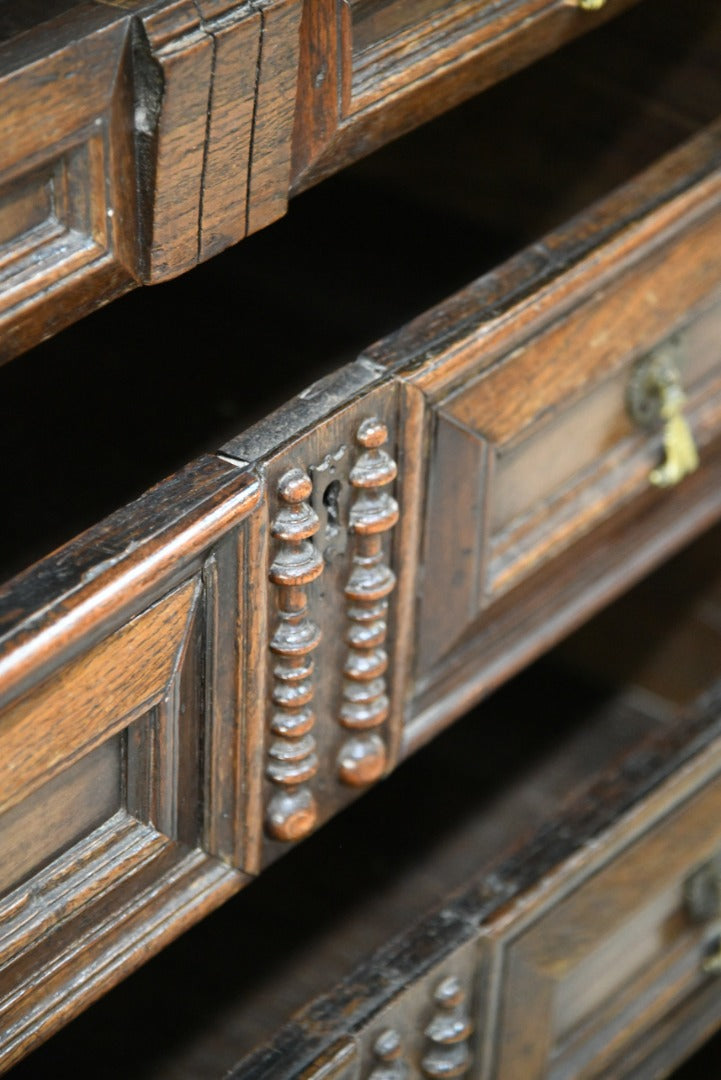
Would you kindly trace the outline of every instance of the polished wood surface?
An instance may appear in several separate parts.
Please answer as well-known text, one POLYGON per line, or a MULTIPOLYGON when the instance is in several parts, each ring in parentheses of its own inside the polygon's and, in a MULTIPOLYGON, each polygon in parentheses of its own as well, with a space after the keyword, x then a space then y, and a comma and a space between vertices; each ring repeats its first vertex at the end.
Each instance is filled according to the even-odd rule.
MULTIPOLYGON (((121 383, 142 367, 141 391, 117 391, 121 438, 115 444, 89 384, 72 383, 80 418, 99 414, 84 456, 84 483, 113 503, 112 455, 136 460, 134 477, 196 454, 185 364, 198 368, 197 411, 214 394, 213 372, 235 365, 234 397, 203 435, 207 453, 4 585, 0 593, 0 809, 3 821, 2 1062, 9 1065, 166 943, 258 875, 272 882, 282 854, 317 893, 327 871, 302 870, 313 834, 457 717, 711 525, 721 515, 719 250, 721 23, 713 4, 680 20, 678 1, 606 5, 594 33, 305 197, 311 209, 295 240, 266 229, 295 191, 587 26, 592 15, 570 5, 319 5, 312 13, 297 2, 63 4, 18 16, 6 27, 9 85, 17 85, 23 112, 46 77, 95 49, 96 65, 70 70, 68 109, 58 98, 58 143, 32 113, 13 144, 18 150, 0 215, 11 301, 8 340, 17 349, 111 295, 97 284, 104 272, 120 273, 118 292, 135 282, 163 282, 249 233, 245 286, 219 297, 240 348, 215 360, 210 352, 214 309, 188 276, 145 310, 179 361, 151 348, 119 302, 88 334, 91 363, 119 355, 121 383), (675 488, 651 482, 670 452, 670 418, 640 424, 633 407, 640 363, 670 356, 677 378, 674 421, 699 446, 700 465, 675 488), (382 220, 346 281, 350 211, 369 202, 417 230, 393 271, 393 238, 382 220), (440 237, 452 222, 463 254, 443 265, 427 249, 428 222, 440 237), (523 144, 511 139, 491 156, 478 134, 538 124, 523 144), (556 133, 598 116, 596 130, 550 155, 556 133), (288 365, 263 372, 263 353, 279 352, 274 325, 286 321, 288 365), (160 444, 170 415, 171 445, 145 460, 143 427, 160 444), (371 326, 387 336, 348 363, 371 326), (33 273, 52 264, 52 282, 33 294, 33 273), (339 355, 320 355, 322 339, 338 340, 339 355), (366 305, 358 289, 391 294, 366 305), (310 326, 307 348, 297 346, 304 317, 310 326), (245 316, 265 287, 269 304, 245 316)), ((679 605, 679 587, 659 613, 642 589, 617 618, 656 642, 614 669, 622 634, 599 623, 565 660, 614 688, 571 692, 569 722, 580 722, 583 751, 572 737, 555 747, 549 794, 542 777, 508 779, 507 825, 487 810, 450 842, 447 860, 421 828, 416 843, 426 853, 416 891, 409 868, 395 898, 378 897, 376 937, 351 928, 353 965, 379 946, 396 959, 375 958, 365 988, 338 1010, 334 992, 299 1016, 291 1034, 276 1029, 337 977, 356 979, 342 941, 317 955, 290 994, 274 989, 252 1043, 235 1042, 226 1069, 264 1037, 272 1046, 241 1067, 239 1075, 402 1076, 408 1064, 425 1075, 637 1075, 668 1049, 667 1066, 688 1053, 717 1016, 703 968, 708 928, 686 925, 689 877, 714 860, 718 744, 714 703, 719 631, 712 569, 690 580, 704 591, 703 613, 679 605), (410 911, 418 917, 446 896, 445 914, 407 937, 410 911), (589 771, 589 758, 610 729, 623 734, 589 771), (678 618, 674 633, 656 641, 656 622, 678 618)), ((34 438, 45 438, 41 401, 62 420, 49 450, 18 463, 17 488, 28 488, 7 506, 61 502, 51 469, 86 428, 74 427, 51 387, 36 386, 32 356, 15 361, 19 387, 38 393, 34 438)), ((85 330, 59 336, 45 351, 61 372, 64 352, 85 330)), ((503 716, 478 719, 480 740, 503 736, 503 716)), ((42 523, 53 518, 38 508, 36 543, 51 545, 42 523)), ((206 297, 241 260, 206 278, 206 297)), ((286 908, 299 885, 280 886, 286 908)))
MULTIPOLYGON (((610 1022, 600 1042, 584 1024, 574 1029, 585 1053, 602 1053, 618 1016, 616 1074, 648 1075, 643 1057, 649 1051, 657 1074, 666 1075, 721 1016, 719 982, 699 969, 717 930, 716 922, 694 923, 684 912, 683 883, 720 846, 717 815, 705 820, 702 811, 718 798, 719 732, 716 706, 720 653, 703 690, 687 694, 684 706, 635 685, 630 666, 606 667, 603 681, 579 677, 572 640, 562 651, 521 675, 234 899, 18 1068, 17 1077, 39 1076, 49 1063, 74 1062, 79 1077, 93 1072, 92 1048, 109 1054, 108 1076, 224 1077, 238 1057, 268 1037, 270 1042, 234 1068, 238 1078, 320 1076, 330 1060, 364 1079, 383 1063, 377 1041, 391 1027, 400 1035, 405 1065, 415 1068, 433 1046, 423 1032, 440 1011, 435 995, 445 978, 459 978, 473 1032, 465 1041, 475 1075, 494 1076, 509 1014, 501 1006, 506 984, 500 973, 518 949, 551 949, 552 940, 542 929, 552 920, 561 938, 554 970, 573 972, 571 946, 580 958, 581 993, 564 998, 567 1015, 612 988, 597 1022, 610 1022), (638 979, 673 978, 679 956, 686 974, 674 994, 615 994, 616 979, 636 965, 646 950, 658 963, 634 969, 638 979), (633 944, 594 974, 594 939, 607 960, 613 937, 594 938, 592 926, 615 924, 622 940, 630 933, 633 944), (567 913, 592 912, 584 935, 572 935, 567 913), (668 852, 662 843, 667 824, 682 831, 668 852), (117 1028, 119 1015, 137 1035, 130 1043, 117 1028), (192 971, 194 994, 182 979, 192 971), (636 920, 618 916, 633 909, 636 920)), ((716 529, 624 601, 625 613, 664 609, 646 638, 647 654, 665 646, 680 624, 699 620, 718 628, 718 607, 708 603, 718 578, 716 529)), ((583 631, 602 645, 615 631, 602 620, 583 631)), ((676 667, 684 670, 688 643, 675 653, 676 667)))
POLYGON ((493 9, 456 0, 441 19, 438 10, 390 3, 373 9, 334 0, 312 5, 295 0, 88 0, 82 3, 24 4, 21 11, 0 15, 0 76, 5 104, 2 133, 6 153, 0 172, 0 240, 3 244, 0 359, 10 358, 132 287, 175 277, 284 215, 289 194, 334 171, 625 9, 633 0, 610 0, 603 11, 590 14, 560 0, 549 7, 534 0, 507 2, 493 9))

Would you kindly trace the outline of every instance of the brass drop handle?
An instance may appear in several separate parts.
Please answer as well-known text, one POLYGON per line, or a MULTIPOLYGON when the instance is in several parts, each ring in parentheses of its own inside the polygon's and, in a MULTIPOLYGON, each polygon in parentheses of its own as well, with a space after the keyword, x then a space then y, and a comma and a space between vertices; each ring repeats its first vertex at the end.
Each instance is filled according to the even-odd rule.
MULTIPOLYGON (((686 912, 693 923, 702 924, 721 920, 721 857, 716 856, 693 873, 686 881, 684 887, 684 893, 686 912)), ((721 932, 713 940, 709 949, 705 952, 701 966, 704 973, 717 976, 721 974, 721 932)))
POLYGON ((605 6, 606 0, 576 0, 577 6, 586 11, 594 11, 599 10, 605 6))
POLYGON ((686 400, 676 359, 676 349, 671 345, 659 349, 642 360, 634 370, 628 389, 628 405, 631 416, 642 427, 652 430, 660 425, 663 430, 663 445, 665 460, 648 475, 650 483, 658 487, 673 487, 698 467, 699 458, 693 435, 683 410, 686 400))

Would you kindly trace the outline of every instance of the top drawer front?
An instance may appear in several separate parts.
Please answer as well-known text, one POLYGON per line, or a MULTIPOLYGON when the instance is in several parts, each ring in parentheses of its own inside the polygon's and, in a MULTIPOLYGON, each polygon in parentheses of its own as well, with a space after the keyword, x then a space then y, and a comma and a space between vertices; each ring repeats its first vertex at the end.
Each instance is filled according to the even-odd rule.
POLYGON ((592 7, 583 0, 404 0, 323 0, 304 13, 301 24, 300 71, 293 143, 292 188, 297 191, 326 176, 338 168, 489 87, 570 40, 595 28, 634 5, 637 0, 604 0, 592 7))

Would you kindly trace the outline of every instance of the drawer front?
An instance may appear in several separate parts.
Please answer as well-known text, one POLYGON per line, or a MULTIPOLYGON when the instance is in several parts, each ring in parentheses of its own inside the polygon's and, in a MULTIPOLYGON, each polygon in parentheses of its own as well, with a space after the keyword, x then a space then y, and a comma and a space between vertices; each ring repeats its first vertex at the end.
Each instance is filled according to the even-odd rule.
POLYGON ((503 0, 496 2, 425 0, 350 0, 340 4, 333 0, 323 0, 314 12, 305 12, 301 25, 299 90, 293 142, 292 185, 298 191, 383 143, 471 97, 575 37, 592 30, 633 5, 636 0, 606 0, 592 7, 579 1, 503 0))
POLYGON ((431 970, 374 1017, 356 1036, 359 1062, 359 1080, 382 1080, 386 1076, 414 1075, 434 1080, 444 1077, 466 1077, 474 1075, 478 1064, 475 972, 476 960, 475 942, 451 953, 436 964, 431 970))
MULTIPOLYGON (((684 412, 698 446, 706 445, 717 431, 721 414, 721 307, 716 306, 644 355, 643 349, 648 337, 638 305, 655 285, 642 278, 620 281, 615 299, 605 295, 593 304, 594 310, 582 309, 457 393, 440 410, 438 442, 465 438, 475 449, 478 466, 474 479, 484 502, 475 540, 479 563, 473 611, 478 614, 626 502, 648 489, 654 467, 664 462, 663 420, 650 435, 634 417, 630 396, 646 370, 662 363, 677 372, 686 397, 684 412), (603 329, 627 306, 635 315, 610 338, 603 329)), ((685 258, 690 260, 693 241, 691 237, 685 258)), ((438 458, 453 453, 439 448, 438 458)), ((438 471, 450 467, 439 460, 438 471)), ((686 275, 689 263, 678 271, 686 275)))
POLYGON ((506 948, 498 1065, 494 1074, 499 1078, 525 1076, 551 1078, 626 1075, 624 1063, 647 1029, 709 981, 718 952, 721 912, 715 856, 721 847, 721 781, 716 780, 556 905, 506 948))
POLYGON ((237 720, 242 683, 232 648, 219 652, 217 641, 230 642, 239 628, 252 637, 252 612, 238 583, 238 566, 247 578, 244 558, 261 487, 256 477, 206 458, 64 549, 61 555, 16 580, 13 601, 2 609, 3 656, 0 665, 0 924, 0 1069, 8 1065, 192 922, 239 888, 243 879, 235 868, 245 860, 237 822, 246 818, 247 770, 237 720), (40 586, 46 604, 36 603, 40 586))
POLYGON ((377 385, 373 375, 359 365, 312 388, 269 421, 233 440, 224 450, 235 459, 253 461, 264 471, 266 486, 264 541, 258 552, 256 588, 264 609, 264 633, 259 640, 256 671, 249 678, 262 739, 257 748, 257 785, 263 812, 248 824, 248 869, 254 870, 300 840, 359 793, 391 770, 398 756, 409 655, 409 607, 413 591, 415 560, 403 558, 414 523, 411 480, 415 471, 401 468, 417 424, 403 405, 403 388, 386 380, 377 385))
MULTIPOLYGON (((721 513, 721 459, 713 444, 719 421, 718 296, 721 279, 721 128, 715 126, 577 220, 428 314, 226 445, 11 583, 0 598, 0 809, 4 819, 6 960, 23 992, 3 997, 10 1058, 138 963, 147 930, 156 945, 327 820, 488 689, 721 513), (685 415, 701 452, 701 467, 670 492, 649 485, 649 472, 664 459, 662 432, 635 429, 625 399, 638 364, 659 348, 671 350, 688 398, 685 415), (107 963, 84 958, 67 944, 74 918, 99 936, 107 963), (150 905, 103 939, 99 931, 132 896, 150 905), (103 863, 118 887, 85 893, 85 866, 103 863), (595 540, 616 517, 624 527, 611 544, 595 540), (39 885, 50 899, 42 909, 31 906, 39 885), (57 822, 57 837, 49 840, 44 821, 57 822), (188 871, 177 891, 173 873, 188 871), (37 977, 53 968, 55 982, 37 977)), ((29 223, 43 211, 41 180, 12 194, 29 223)))
POLYGON ((0 362, 17 355, 85 314, 143 282, 173 278, 283 215, 287 205, 301 7, 297 0, 274 0, 259 11, 244 2, 146 5, 139 0, 104 5, 67 4, 68 11, 30 12, 4 25, 0 51, 0 89, 4 103, 0 132, 4 149, 0 173, 0 362))
MULTIPOLYGON (((669 534, 668 519, 690 518, 688 507, 713 498, 714 442, 721 418, 721 272, 717 253, 721 239, 721 129, 716 125, 554 234, 365 353, 418 391, 428 411, 424 450, 428 460, 420 558, 422 572, 415 660, 420 712, 433 713, 433 687, 448 675, 457 690, 466 670, 480 686, 491 664, 500 663, 497 642, 528 647, 533 635, 560 633, 564 606, 576 606, 572 619, 579 620, 579 592, 590 583, 579 572, 571 582, 568 559, 577 558, 576 571, 585 566, 593 536, 621 512, 638 506, 638 523, 627 521, 626 534, 635 529, 637 551, 669 534), (645 423, 629 402, 644 366, 662 360, 676 369, 684 400, 683 421, 700 453, 701 469, 677 485, 664 488, 653 482, 654 470, 666 466, 670 422, 645 423)), ((594 552, 593 587, 618 589, 624 562, 609 543, 594 552)))
POLYGON ((136 217, 134 186, 123 182, 123 164, 132 158, 132 131, 122 119, 122 108, 132 109, 126 86, 126 27, 118 12, 97 10, 80 18, 56 19, 36 34, 25 34, 24 48, 12 50, 5 41, 0 49, 0 83, 4 106, 0 129, 4 150, 0 176, 0 361, 13 356, 89 309, 88 293, 115 295, 131 286, 136 265, 136 241, 122 225, 136 217))
POLYGON ((278 1034, 277 1039, 240 1062, 229 1075, 240 1080, 407 1080, 410 1076, 433 1080, 477 1077, 481 1062, 477 964, 477 944, 474 940, 444 948, 443 938, 459 934, 451 918, 436 923, 435 933, 420 932, 414 949, 408 937, 397 950, 389 949, 394 965, 389 983, 395 984, 396 992, 384 993, 384 978, 374 978, 365 986, 362 976, 355 985, 354 1003, 351 1007, 341 986, 320 1002, 321 1024, 308 1022, 313 1006, 278 1034), (308 1050, 320 1041, 327 1044, 321 1053, 308 1050))

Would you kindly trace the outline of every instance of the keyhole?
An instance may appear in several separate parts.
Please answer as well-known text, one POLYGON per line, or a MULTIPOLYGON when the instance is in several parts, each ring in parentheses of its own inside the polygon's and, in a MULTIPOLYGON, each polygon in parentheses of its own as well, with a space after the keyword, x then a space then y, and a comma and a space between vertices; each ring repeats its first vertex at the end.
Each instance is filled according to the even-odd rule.
POLYGON ((339 502, 339 497, 341 488, 341 484, 339 480, 335 479, 326 488, 323 495, 322 500, 327 512, 327 520, 328 526, 333 532, 337 531, 340 525, 339 502))

